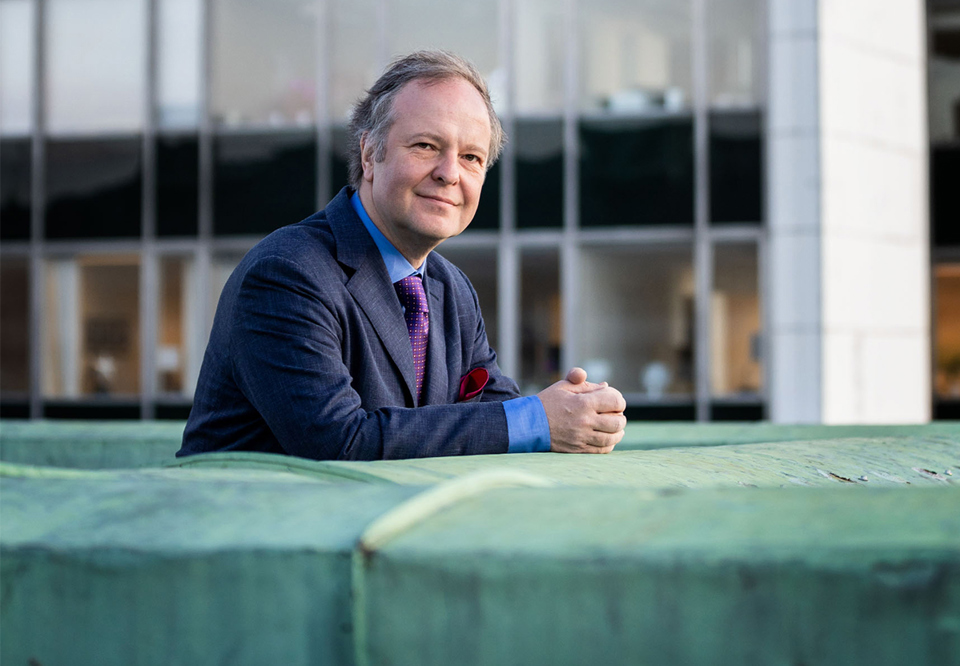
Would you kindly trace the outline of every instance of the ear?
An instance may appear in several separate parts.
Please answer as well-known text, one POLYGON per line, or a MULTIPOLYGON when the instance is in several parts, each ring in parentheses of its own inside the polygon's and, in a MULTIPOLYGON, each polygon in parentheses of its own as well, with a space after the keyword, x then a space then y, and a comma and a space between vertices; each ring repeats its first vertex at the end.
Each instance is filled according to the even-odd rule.
POLYGON ((374 146, 372 141, 369 141, 369 132, 365 132, 362 136, 360 141, 361 163, 363 175, 363 179, 372 183, 374 172, 374 146))

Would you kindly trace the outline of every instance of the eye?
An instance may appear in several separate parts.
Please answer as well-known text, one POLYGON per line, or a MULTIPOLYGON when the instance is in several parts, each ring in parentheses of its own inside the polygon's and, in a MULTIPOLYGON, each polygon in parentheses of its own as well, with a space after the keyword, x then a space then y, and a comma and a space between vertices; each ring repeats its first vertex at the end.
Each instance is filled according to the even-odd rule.
POLYGON ((482 159, 480 156, 473 154, 467 154, 463 156, 466 161, 479 164, 482 163, 482 159))
POLYGON ((432 149, 432 145, 430 143, 426 142, 419 142, 415 144, 414 143, 414 147, 420 149, 427 150, 432 149))

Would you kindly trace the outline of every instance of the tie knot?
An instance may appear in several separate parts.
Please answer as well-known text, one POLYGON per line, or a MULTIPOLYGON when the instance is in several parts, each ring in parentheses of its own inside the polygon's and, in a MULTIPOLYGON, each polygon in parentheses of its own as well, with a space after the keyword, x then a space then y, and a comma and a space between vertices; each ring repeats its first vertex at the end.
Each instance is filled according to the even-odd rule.
POLYGON ((411 275, 399 281, 394 285, 401 303, 407 312, 429 312, 427 300, 421 277, 417 275, 411 275))

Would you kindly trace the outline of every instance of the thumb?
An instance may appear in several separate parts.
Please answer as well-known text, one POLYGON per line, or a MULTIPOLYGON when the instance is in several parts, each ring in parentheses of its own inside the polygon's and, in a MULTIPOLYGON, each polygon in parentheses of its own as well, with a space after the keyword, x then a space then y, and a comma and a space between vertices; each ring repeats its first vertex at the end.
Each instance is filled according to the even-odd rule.
POLYGON ((573 367, 568 373, 565 380, 573 384, 581 384, 586 381, 587 376, 586 371, 581 368, 577 367, 573 367))

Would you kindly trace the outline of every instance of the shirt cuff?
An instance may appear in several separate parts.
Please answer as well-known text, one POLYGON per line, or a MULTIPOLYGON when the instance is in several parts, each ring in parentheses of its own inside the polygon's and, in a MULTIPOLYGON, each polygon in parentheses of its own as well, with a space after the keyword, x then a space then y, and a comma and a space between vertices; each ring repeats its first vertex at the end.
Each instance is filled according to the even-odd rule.
POLYGON ((503 401, 504 411, 505 409, 508 431, 508 453, 514 453, 545 452, 550 450, 550 434, 549 425, 543 405, 536 395, 503 401))

